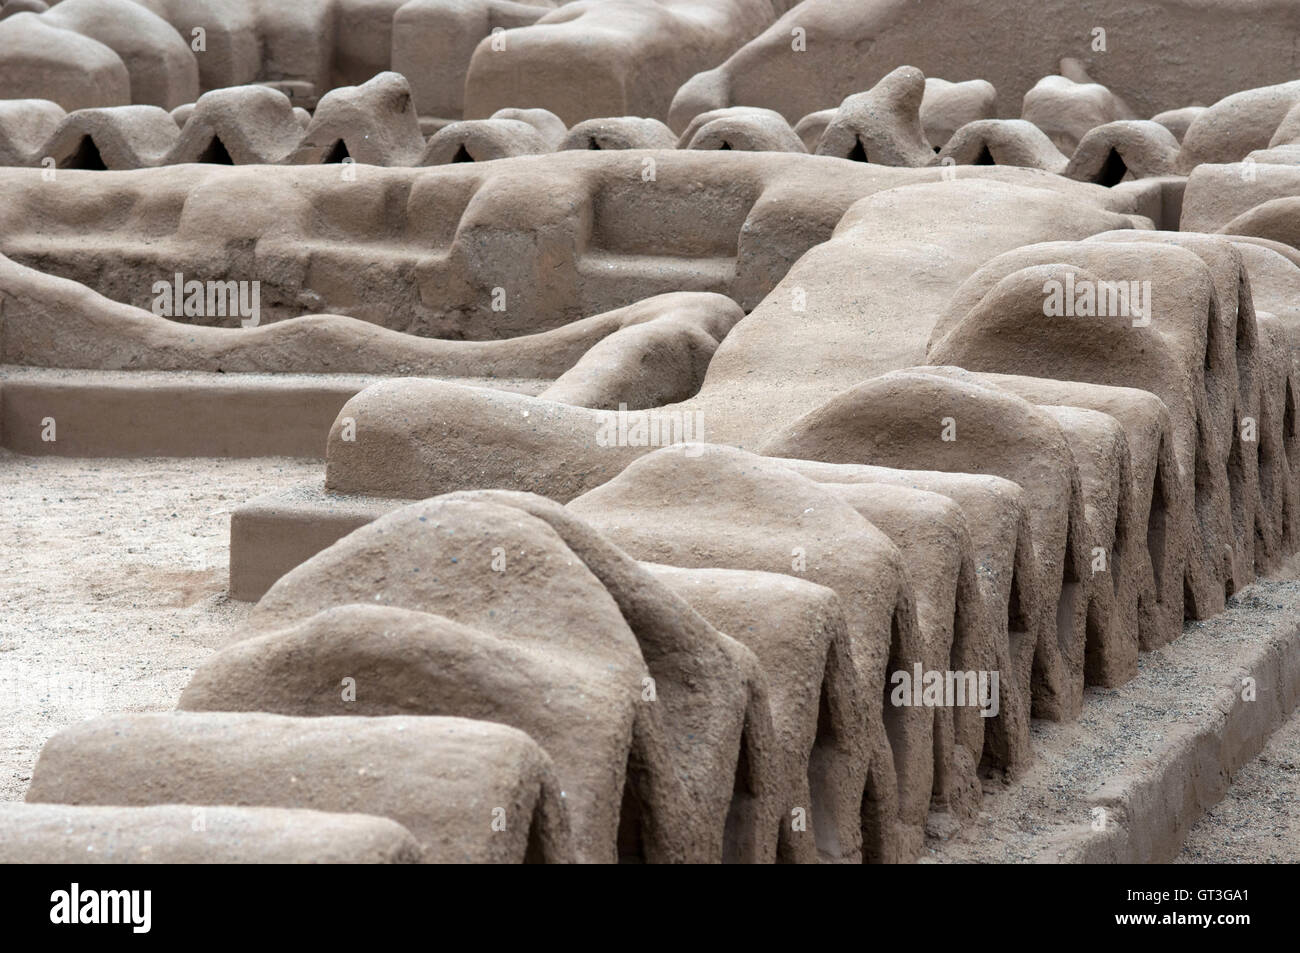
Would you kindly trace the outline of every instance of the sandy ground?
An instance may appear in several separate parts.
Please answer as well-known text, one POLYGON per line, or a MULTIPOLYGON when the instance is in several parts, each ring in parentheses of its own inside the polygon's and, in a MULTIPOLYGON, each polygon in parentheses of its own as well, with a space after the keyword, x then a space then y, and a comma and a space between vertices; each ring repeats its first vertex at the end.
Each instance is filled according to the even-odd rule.
POLYGON ((197 663, 213 651, 246 614, 249 606, 226 598, 230 509, 257 495, 297 483, 323 479, 322 462, 284 459, 83 459, 19 456, 0 450, 0 690, 0 800, 22 799, 39 749, 59 728, 104 713, 171 709, 197 663))
POLYGON ((1300 863, 1300 709, 1284 725, 1276 731, 1263 751, 1234 777, 1228 794, 1193 828, 1176 863, 1300 863))

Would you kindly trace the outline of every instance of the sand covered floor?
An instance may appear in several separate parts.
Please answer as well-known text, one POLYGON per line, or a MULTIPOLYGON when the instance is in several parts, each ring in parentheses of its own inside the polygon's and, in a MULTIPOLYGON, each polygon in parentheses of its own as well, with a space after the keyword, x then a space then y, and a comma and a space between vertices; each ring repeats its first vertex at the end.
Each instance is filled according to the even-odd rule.
POLYGON ((1237 774, 1228 793, 1193 829, 1175 863, 1294 863, 1300 855, 1300 710, 1273 734, 1263 752, 1237 774))
POLYGON ((105 713, 171 710, 197 663, 214 650, 251 607, 226 598, 230 510, 255 495, 320 477, 320 462, 288 459, 115 459, 33 458, 0 451, 0 531, 7 542, 0 550, 0 654, 0 801, 23 798, 38 751, 49 737, 65 726, 105 713))

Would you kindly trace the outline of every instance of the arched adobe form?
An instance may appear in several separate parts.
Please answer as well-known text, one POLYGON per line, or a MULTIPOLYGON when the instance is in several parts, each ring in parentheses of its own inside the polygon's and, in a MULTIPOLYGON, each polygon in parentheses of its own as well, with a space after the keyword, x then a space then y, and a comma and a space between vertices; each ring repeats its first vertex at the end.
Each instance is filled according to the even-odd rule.
POLYGON ((643 563, 652 574, 677 593, 721 632, 726 632, 752 649, 769 677, 774 728, 785 769, 778 823, 780 834, 777 862, 800 863, 861 861, 862 855, 860 804, 865 781, 860 766, 871 760, 866 729, 867 720, 851 653, 848 625, 838 596, 830 589, 792 575, 732 569, 685 568, 643 563))
POLYGON ((173 712, 110 716, 83 722, 56 734, 43 746, 26 798, 31 803, 134 806, 167 804, 208 805, 223 801, 244 805, 359 813, 389 817, 410 831, 423 849, 423 863, 471 863, 570 862, 575 858, 565 805, 548 756, 526 733, 503 725, 461 718, 419 717, 293 717, 257 712, 173 712), (493 828, 494 806, 505 823, 493 828))
POLYGON ((887 537, 834 495, 779 464, 736 449, 712 445, 690 444, 658 450, 636 461, 611 480, 570 502, 568 507, 636 559, 688 568, 724 568, 794 574, 836 591, 849 625, 852 657, 866 703, 870 762, 859 765, 864 774, 896 778, 897 814, 885 819, 878 848, 863 847, 869 856, 912 858, 919 851, 933 780, 933 713, 924 708, 884 706, 889 665, 908 667, 924 659, 911 591, 900 553, 887 537))
POLYGON ((1038 588, 1044 595, 1035 624, 1033 690, 1035 715, 1066 720, 1076 717, 1082 704, 1084 624, 1088 590, 1086 528, 1078 469, 1058 422, 1025 401, 992 388, 939 376, 922 368, 888 373, 845 391, 771 437, 761 449, 765 454, 789 458, 993 474, 1022 485, 1040 564, 1038 588))

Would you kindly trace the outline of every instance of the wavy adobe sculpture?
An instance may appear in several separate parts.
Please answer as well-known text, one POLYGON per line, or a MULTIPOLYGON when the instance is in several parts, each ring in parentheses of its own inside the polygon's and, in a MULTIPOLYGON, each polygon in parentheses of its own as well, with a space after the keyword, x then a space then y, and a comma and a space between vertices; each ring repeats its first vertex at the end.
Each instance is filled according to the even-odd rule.
MULTIPOLYGON (((242 505, 231 517, 230 595, 255 601, 228 643, 199 664, 172 713, 112 715, 58 732, 43 748, 23 809, 0 809, 0 857, 68 856, 89 846, 125 860, 217 861, 858 863, 910 861, 979 817, 1033 762, 1033 717, 1066 722, 1088 713, 1090 686, 1118 692, 1138 676, 1142 651, 1165 646, 1300 544, 1299 306, 1293 83, 1192 107, 1218 80, 1175 70, 1137 91, 1127 67, 1059 58, 1051 47, 953 84, 889 57, 917 40, 916 5, 614 0, 529 6, 490 0, 318 0, 292 9, 232 0, 208 8, 211 57, 165 56, 196 22, 192 0, 147 0, 137 43, 75 0, 47 13, 0 15, 0 73, 64 49, 86 54, 85 76, 58 70, 0 110, 0 161, 29 167, 0 170, 0 421, 6 446, 33 453, 325 453, 324 479, 242 505), (791 57, 754 58, 796 38, 830 70, 778 89, 791 57), (222 829, 199 847, 174 831, 189 810, 210 811, 222 829), (32 423, 53 414, 61 437, 45 447, 32 423)), ((1263 54, 1296 30, 1290 8, 1187 5, 1161 2, 1174 36, 1232 14, 1271 29, 1252 43, 1263 54)), ((1069 36, 1100 9, 1131 25, 1155 14, 1097 1, 1069 11, 1052 1, 1025 16, 1055 15, 1069 36)), ((920 65, 965 77, 971 50, 950 54, 944 20, 920 65)))

